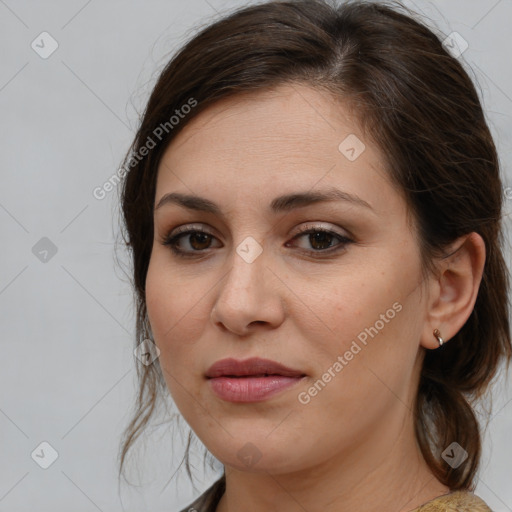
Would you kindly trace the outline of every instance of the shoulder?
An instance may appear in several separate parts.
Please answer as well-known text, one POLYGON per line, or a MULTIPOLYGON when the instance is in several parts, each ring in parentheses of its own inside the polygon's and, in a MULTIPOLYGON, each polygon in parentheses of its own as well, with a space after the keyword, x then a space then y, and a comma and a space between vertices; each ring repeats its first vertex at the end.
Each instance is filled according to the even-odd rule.
POLYGON ((219 479, 214 482, 203 494, 187 507, 180 512, 215 512, 216 507, 225 491, 225 475, 222 475, 219 479))
POLYGON ((460 491, 453 491, 447 494, 438 497, 428 502, 413 510, 412 512, 492 512, 491 510, 483 500, 471 492, 459 490, 460 491))

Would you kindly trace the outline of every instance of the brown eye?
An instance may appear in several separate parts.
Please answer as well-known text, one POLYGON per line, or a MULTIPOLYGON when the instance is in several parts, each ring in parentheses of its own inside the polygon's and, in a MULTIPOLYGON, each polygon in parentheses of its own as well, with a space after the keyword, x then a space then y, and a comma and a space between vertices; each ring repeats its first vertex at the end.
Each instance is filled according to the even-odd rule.
POLYGON ((211 242, 211 236, 207 234, 198 232, 189 234, 189 242, 191 246, 196 250, 202 250, 207 248, 211 242))
POLYGON ((215 237, 208 232, 196 229, 190 229, 174 235, 169 235, 162 240, 162 245, 169 246, 174 253, 181 256, 196 256, 201 255, 202 251, 209 249, 215 237))
POLYGON ((300 248, 312 253, 325 253, 341 249, 354 241, 338 233, 318 227, 319 228, 314 227, 301 232, 293 238, 294 241, 302 239, 307 240, 308 247, 302 247, 300 248))
POLYGON ((309 233, 309 240, 312 247, 317 250, 324 250, 330 248, 334 237, 331 233, 321 231, 313 233, 309 233))
MULTIPOLYGON (((305 230, 295 236, 292 241, 285 244, 288 248, 295 245, 299 248, 311 254, 320 255, 342 250, 349 244, 354 241, 338 233, 318 227, 314 227, 305 230), (294 241, 301 239, 307 240, 307 247, 301 246, 294 241)), ((201 229, 187 229, 172 235, 168 235, 163 239, 162 244, 169 247, 177 256, 193 258, 194 257, 200 257, 208 253, 208 249, 212 248, 212 242, 217 240, 215 236, 201 229)))

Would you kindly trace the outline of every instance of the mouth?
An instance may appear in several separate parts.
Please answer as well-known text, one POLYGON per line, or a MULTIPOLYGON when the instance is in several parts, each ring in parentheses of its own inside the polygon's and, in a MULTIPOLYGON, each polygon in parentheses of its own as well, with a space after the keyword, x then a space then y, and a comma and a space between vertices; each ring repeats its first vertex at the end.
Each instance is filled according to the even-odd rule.
POLYGON ((256 402, 265 400, 303 380, 307 375, 302 371, 287 367, 275 361, 258 358, 253 358, 241 361, 233 359, 225 359, 217 362, 209 368, 205 375, 209 382, 211 390, 221 399, 231 402, 256 402))

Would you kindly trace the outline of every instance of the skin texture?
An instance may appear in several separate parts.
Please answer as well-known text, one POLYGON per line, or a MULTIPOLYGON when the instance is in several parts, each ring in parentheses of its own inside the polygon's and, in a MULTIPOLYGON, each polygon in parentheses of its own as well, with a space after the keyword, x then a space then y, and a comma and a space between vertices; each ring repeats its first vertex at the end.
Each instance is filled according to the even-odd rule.
POLYGON ((219 512, 234 511, 407 511, 451 490, 436 480, 423 460, 414 436, 412 408, 424 353, 439 346, 432 332, 437 327, 446 342, 460 329, 473 309, 485 259, 485 246, 480 236, 474 233, 457 241, 457 255, 439 262, 439 274, 425 280, 421 272, 420 253, 413 227, 408 224, 405 200, 386 176, 383 152, 362 134, 353 113, 326 93, 300 84, 288 84, 263 92, 246 94, 218 102, 189 123, 166 150, 159 166, 155 204, 168 192, 200 195, 219 205, 224 217, 168 203, 154 211, 155 237, 146 283, 147 308, 154 339, 161 352, 159 360, 171 395, 194 432, 226 468, 227 490, 218 507, 219 512), (247 404, 225 402, 212 393, 204 372, 216 361, 228 357, 243 359, 255 356, 272 359, 307 374, 304 380, 265 401, 247 404), (268 209, 272 199, 283 194, 324 190, 332 186, 365 200, 372 208, 345 201, 326 201, 275 214, 268 209), (346 352, 362 331, 376 325, 378 330, 338 372, 305 404, 297 398, 307 392, 346 352), (177 245, 193 256, 185 259, 175 255, 162 241, 179 226, 201 227, 212 235, 205 244, 185 234, 177 245), (312 235, 295 236, 314 225, 354 240, 340 246, 336 237, 316 245, 312 235), (365 143, 365 150, 352 162, 337 148, 350 133, 365 143), (250 264, 235 250, 250 235, 264 251, 250 264), (248 451, 253 457, 251 464, 239 456, 248 451), (386 314, 395 305, 395 315, 386 314))

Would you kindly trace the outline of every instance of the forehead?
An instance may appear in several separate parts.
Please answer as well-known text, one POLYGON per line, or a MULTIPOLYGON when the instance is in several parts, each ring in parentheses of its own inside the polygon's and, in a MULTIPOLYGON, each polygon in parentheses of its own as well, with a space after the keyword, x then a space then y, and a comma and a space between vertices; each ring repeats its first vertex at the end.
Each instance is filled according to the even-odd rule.
POLYGON ((213 195, 235 188, 239 194, 242 188, 252 190, 253 196, 260 194, 267 203, 272 191, 284 192, 313 189, 316 185, 337 186, 351 193, 367 196, 369 202, 374 202, 378 211, 384 192, 394 193, 385 170, 385 162, 379 148, 362 134, 356 113, 326 92, 297 84, 287 84, 269 90, 242 94, 224 99, 208 107, 183 128, 165 151, 159 167, 157 186, 157 198, 171 189, 213 195))
POLYGON ((361 140, 364 138, 358 125, 358 119, 347 105, 341 105, 328 92, 297 84, 286 84, 263 91, 242 93, 221 100, 210 106, 193 119, 174 139, 168 149, 172 149, 172 161, 177 160, 185 153, 188 159, 191 147, 194 147, 194 156, 201 157, 215 146, 232 148, 235 155, 242 152, 260 157, 270 154, 284 158, 308 154, 312 158, 327 160, 339 157, 338 145, 348 134, 356 134, 361 140))

